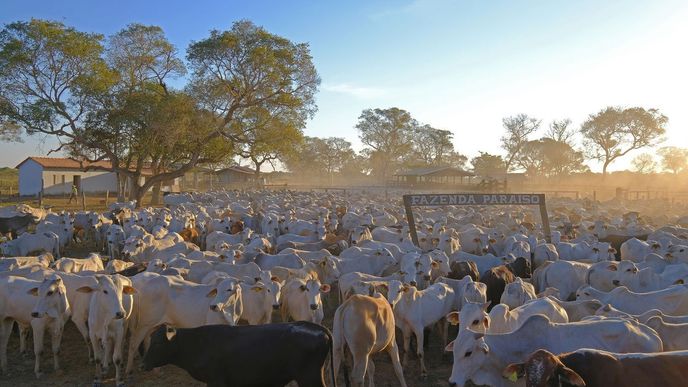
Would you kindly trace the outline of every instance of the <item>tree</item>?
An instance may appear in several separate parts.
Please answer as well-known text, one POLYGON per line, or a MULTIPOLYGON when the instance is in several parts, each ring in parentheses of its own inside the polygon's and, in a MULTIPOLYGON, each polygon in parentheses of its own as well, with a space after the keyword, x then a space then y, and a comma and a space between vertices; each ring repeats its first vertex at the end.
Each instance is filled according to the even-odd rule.
POLYGON ((110 159, 113 171, 131 181, 130 195, 140 206, 142 197, 150 188, 182 175, 197 164, 232 156, 232 145, 252 137, 232 130, 246 130, 242 123, 250 119, 254 108, 265 109, 273 119, 300 127, 316 109, 313 97, 319 83, 307 45, 292 43, 246 21, 235 23, 231 31, 212 31, 210 38, 190 45, 188 58, 193 71, 186 92, 169 89, 168 80, 183 74, 182 62, 176 56, 176 49, 167 41, 160 27, 131 25, 110 38, 105 52, 101 35, 80 32, 57 22, 33 20, 6 25, 0 36, 0 121, 21 127, 28 133, 42 133, 56 136, 61 144, 55 151, 66 149, 90 161, 110 159), (141 180, 144 170, 151 170, 153 175, 141 180), (232 141, 222 141, 222 136, 232 141))
POLYGON ((253 108, 258 107, 270 115, 271 119, 280 121, 284 128, 304 128, 306 120, 317 111, 314 97, 320 83, 320 79, 313 64, 308 44, 292 42, 285 38, 272 34, 249 21, 243 20, 234 23, 230 31, 212 30, 209 38, 190 44, 187 56, 192 75, 188 90, 198 100, 201 107, 212 113, 216 120, 216 129, 225 137, 235 142, 241 142, 245 138, 257 138, 256 134, 247 134, 242 132, 256 130, 258 126, 245 124, 255 118, 256 113, 253 108))
POLYGON ((576 151, 569 145, 563 142, 554 140, 550 138, 543 138, 539 140, 528 141, 524 144, 518 158, 515 163, 525 170, 530 175, 559 176, 588 170, 587 166, 583 165, 584 159, 582 152, 576 151))
POLYGON ((235 125, 243 125, 240 129, 232 130, 235 141, 236 153, 243 158, 250 159, 255 167, 256 178, 260 177, 261 167, 266 161, 272 164, 275 160, 285 159, 295 152, 297 145, 303 140, 303 134, 298 122, 284 121, 272 115, 262 107, 254 107, 244 113, 242 120, 237 120, 235 125))
POLYGON ((655 172, 657 165, 652 155, 648 153, 644 153, 635 157, 632 161, 633 170, 639 173, 644 174, 655 172))
POLYGON ((524 114, 520 114, 516 116, 502 118, 503 125, 506 130, 506 134, 501 137, 501 147, 507 152, 505 160, 505 166, 507 171, 511 170, 523 146, 528 140, 528 136, 536 131, 540 127, 541 121, 524 114))
POLYGON ((676 174, 684 170, 688 167, 688 149, 671 146, 667 146, 659 149, 657 152, 661 159, 662 168, 676 174))
POLYGON ((650 146, 662 141, 662 137, 665 132, 665 125, 668 119, 656 109, 646 109, 638 107, 628 108, 608 107, 595 114, 591 115, 582 125, 580 131, 584 138, 584 143, 590 157, 603 162, 603 175, 606 175, 609 165, 619 158, 634 150, 650 146))
POLYGON ((384 179, 390 176, 400 164, 402 157, 410 153, 413 147, 413 139, 414 131, 418 125, 409 112, 398 108, 391 108, 387 109, 367 109, 362 112, 356 125, 361 142, 368 147, 367 154, 371 162, 373 173, 384 179))
POLYGON ((549 125, 548 129, 545 133, 545 138, 549 138, 554 140, 560 142, 573 146, 573 141, 575 134, 575 132, 570 126, 572 122, 568 117, 567 119, 557 120, 553 120, 549 125))
POLYGON ((360 174, 362 169, 360 158, 356 155, 351 146, 351 143, 342 138, 334 137, 327 138, 305 137, 303 142, 296 147, 294 152, 290 156, 285 158, 285 164, 290 171, 295 172, 307 172, 309 176, 318 177, 323 177, 327 176, 332 184, 334 174, 346 172, 352 174, 360 174))
POLYGON ((477 175, 481 175, 483 176, 495 173, 506 173, 506 165, 504 160, 502 156, 489 154, 489 153, 481 151, 479 156, 473 158, 471 162, 474 171, 477 175))
POLYGON ((413 152, 411 156, 425 165, 430 166, 435 166, 446 165, 454 151, 454 147, 452 142, 453 134, 451 131, 434 128, 428 124, 416 127, 413 134, 413 152))

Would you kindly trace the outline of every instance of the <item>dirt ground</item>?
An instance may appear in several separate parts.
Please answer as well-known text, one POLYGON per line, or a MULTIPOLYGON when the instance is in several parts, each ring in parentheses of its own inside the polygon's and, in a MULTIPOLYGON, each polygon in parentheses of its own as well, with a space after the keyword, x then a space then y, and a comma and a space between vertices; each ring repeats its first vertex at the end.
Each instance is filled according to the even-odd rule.
MULTIPOLYGON (((52 370, 52 356, 48 335, 41 363, 43 374, 41 380, 36 379, 33 372, 34 359, 32 339, 29 339, 29 354, 24 356, 19 354, 19 338, 15 331, 11 337, 8 349, 9 375, 0 375, 0 386, 24 387, 43 386, 91 386, 93 378, 94 365, 88 363, 88 356, 85 343, 74 325, 70 321, 65 326, 60 359, 63 371, 59 376, 52 370)), ((426 360, 430 375, 425 379, 421 379, 418 359, 413 354, 409 358, 409 364, 403 369, 408 386, 435 387, 440 386, 445 387, 450 374, 452 357, 451 353, 444 354, 441 339, 434 329, 431 334, 429 346, 426 350, 426 360)), ((133 381, 127 385, 137 386, 203 386, 204 384, 194 380, 183 370, 174 366, 166 366, 157 371, 146 372, 140 371, 135 372, 133 381)), ((373 357, 376 367, 375 380, 377 386, 399 386, 387 354, 378 354, 373 357)), ((326 316, 325 325, 331 328, 331 321, 334 311, 326 300, 326 316)), ((104 381, 106 386, 114 386, 114 367, 112 366, 104 381)), ((345 386, 341 370, 337 385, 345 386)), ((329 376, 326 381, 331 385, 329 376)), ((349 369, 352 364, 349 359, 349 369)))

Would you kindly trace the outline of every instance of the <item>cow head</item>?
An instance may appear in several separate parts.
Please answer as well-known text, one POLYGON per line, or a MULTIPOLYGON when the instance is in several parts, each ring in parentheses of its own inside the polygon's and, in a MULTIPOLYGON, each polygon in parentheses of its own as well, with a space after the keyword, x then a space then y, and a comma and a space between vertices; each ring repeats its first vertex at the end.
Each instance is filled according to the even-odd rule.
POLYGON ((485 342, 483 333, 478 333, 465 329, 460 331, 455 340, 451 342, 446 346, 445 351, 452 352, 454 360, 451 375, 449 379, 450 386, 465 385, 470 379, 476 384, 485 384, 475 378, 482 364, 488 361, 489 347, 485 342))
POLYGON ((97 286, 85 286, 77 289, 78 292, 87 293, 92 293, 92 305, 96 306, 102 314, 105 319, 110 319, 117 320, 127 318, 132 310, 125 310, 123 303, 123 297, 132 295, 136 293, 136 289, 129 285, 130 281, 129 279, 120 275, 114 275, 110 276, 104 275, 96 275, 97 286))
POLYGON ((219 322, 233 326, 237 324, 243 310, 243 306, 241 296, 241 292, 240 281, 233 278, 226 278, 219 282, 214 288, 210 290, 206 297, 212 298, 209 304, 211 314, 207 319, 207 323, 219 322))
POLYGON ((526 376, 526 387, 545 387, 563 382, 570 385, 581 387, 586 385, 582 378, 576 372, 565 366, 557 356, 543 349, 540 349, 531 354, 525 363, 519 363, 511 364, 504 369, 502 376, 513 382, 520 378, 526 376))
POLYGON ((66 294, 66 289, 61 278, 56 274, 44 279, 40 286, 28 290, 28 293, 38 297, 38 301, 35 306, 31 314, 32 318, 41 318, 46 316, 57 319, 69 315, 70 311, 70 306, 66 294))

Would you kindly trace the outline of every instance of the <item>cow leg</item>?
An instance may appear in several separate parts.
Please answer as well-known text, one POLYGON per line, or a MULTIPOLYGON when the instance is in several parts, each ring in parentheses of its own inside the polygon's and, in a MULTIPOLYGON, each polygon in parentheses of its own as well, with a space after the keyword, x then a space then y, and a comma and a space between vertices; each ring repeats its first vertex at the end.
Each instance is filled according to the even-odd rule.
POLYGON ((33 319, 31 323, 32 327, 33 335, 35 360, 34 371, 36 378, 39 379, 42 375, 40 371, 40 362, 43 351, 44 345, 45 323, 43 318, 39 319, 33 319))
POLYGON ((86 321, 72 316, 72 321, 75 325, 85 341, 88 349, 89 359, 89 363, 93 363, 94 359, 93 349, 90 336, 89 337, 89 332, 86 321))
POLYGON ((3 373, 7 374, 7 366, 8 368, 7 359, 7 348, 9 339, 11 334, 14 321, 11 319, 5 318, 0 323, 0 367, 3 373))
POLYGON ((53 324, 53 328, 51 336, 51 343, 53 355, 54 367, 54 371, 59 372, 60 370, 59 356, 61 348, 61 344, 64 326, 62 322, 54 319, 53 324))
POLYGON ((352 385, 355 387, 364 387, 364 380, 369 360, 369 354, 364 351, 364 352, 353 353, 352 385))
POLYGON ((405 367, 408 363, 408 355, 410 351, 411 332, 410 328, 406 325, 404 325, 402 329, 404 351, 402 363, 405 367))
POLYGON ((120 332, 116 335, 113 353, 113 361, 115 368, 115 373, 116 387, 122 387, 125 385, 122 373, 123 358, 122 360, 124 339, 125 335, 122 328, 120 328, 120 332))
POLYGON ((93 349, 94 358, 95 366, 95 372, 94 376, 93 387, 102 387, 102 360, 102 351, 103 353, 102 347, 103 343, 101 343, 100 339, 94 335, 90 335, 91 342, 93 349))
POLYGON ((374 387, 374 382, 375 366, 371 356, 370 358, 369 356, 368 363, 366 373, 368 381, 368 386, 370 387, 374 387))
POLYGON ((141 329, 134 331, 132 331, 130 336, 128 353, 127 360, 127 364, 125 372, 128 378, 132 375, 133 371, 133 365, 135 357, 139 347, 144 340, 148 335, 148 329, 141 329))
POLYGON ((407 387, 403 373, 403 369, 399 358, 398 347, 396 341, 397 340, 393 340, 387 350, 388 354, 390 358, 397 378, 399 382, 401 387, 407 387))
POLYGON ((24 355, 28 355, 27 343, 30 331, 29 329, 30 329, 28 325, 20 324, 22 323, 17 322, 18 329, 20 342, 20 354, 24 355))
POLYGON ((417 355, 420 361, 421 377, 427 377, 427 370, 425 366, 424 357, 424 350, 423 346, 424 336, 424 328, 420 327, 419 329, 415 329, 416 341, 416 345, 417 355))

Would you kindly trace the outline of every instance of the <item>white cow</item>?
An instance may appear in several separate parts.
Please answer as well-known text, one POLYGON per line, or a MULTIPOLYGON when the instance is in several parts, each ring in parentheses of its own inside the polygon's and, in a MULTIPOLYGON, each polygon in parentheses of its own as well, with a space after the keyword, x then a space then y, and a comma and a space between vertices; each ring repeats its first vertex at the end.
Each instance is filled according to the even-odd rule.
POLYGON ((39 252, 39 253, 46 252, 51 253, 55 258, 60 258, 60 251, 59 236, 52 232, 44 232, 36 234, 26 233, 21 234, 17 239, 4 242, 0 244, 0 254, 6 256, 26 256, 39 252))
POLYGON ((447 346, 446 350, 454 353, 454 359, 449 385, 465 385, 470 379, 474 384, 501 387, 513 386, 512 382, 502 378, 502 370, 509 364, 524 361, 529 354, 538 349, 546 349, 554 353, 568 352, 582 348, 600 349, 615 352, 657 352, 662 350, 662 341, 653 330, 641 324, 626 320, 607 320, 560 324, 551 323, 546 316, 534 315, 526 320, 518 330, 507 334, 485 334, 473 332, 469 330, 460 330, 456 339, 447 346))
POLYGON ((0 365, 3 372, 7 374, 7 344, 15 320, 20 328, 20 334, 31 326, 33 333, 35 360, 34 372, 37 378, 41 378, 40 365, 40 360, 43 349, 45 330, 49 328, 51 333, 54 368, 57 372, 60 368, 58 354, 59 356, 62 334, 64 325, 68 318, 70 308, 65 288, 58 277, 52 276, 42 281, 38 281, 12 276, 0 278, 0 337, 0 365))
POLYGON ((546 316, 553 323, 569 323, 568 315, 563 307, 554 301, 548 298, 540 298, 528 302, 518 307, 511 309, 506 304, 499 304, 493 307, 489 314, 490 320, 490 326, 488 332, 492 334, 507 333, 515 331, 531 316, 538 314, 546 316))
POLYGON ((267 324, 271 323, 273 310, 279 309, 280 305, 281 289, 284 284, 276 279, 270 278, 264 281, 259 281, 252 285, 241 283, 242 293, 241 291, 242 298, 243 310, 241 316, 241 320, 247 321, 249 325, 267 324))
POLYGON ((122 373, 123 355, 123 349, 127 326, 133 307, 133 295, 137 290, 131 286, 131 279, 118 275, 109 276, 105 275, 99 275, 95 277, 99 285, 79 288, 79 292, 91 294, 88 317, 89 335, 92 344, 96 367, 94 384, 102 383, 103 374, 108 372, 110 358, 115 365, 116 385, 124 385, 124 377, 122 373))
POLYGON ((16 257, 0 257, 0 271, 7 271, 14 270, 25 267, 35 266, 39 266, 44 268, 48 268, 54 261, 53 255, 49 253, 45 253, 38 256, 16 257))
POLYGON ((506 284, 504 291, 501 296, 500 303, 505 305, 512 309, 516 308, 528 302, 537 298, 536 293, 532 284, 525 282, 518 276, 513 283, 506 284))
POLYGON ((280 309, 282 321, 288 321, 289 316, 295 321, 309 321, 320 324, 324 316, 321 294, 330 292, 330 285, 326 284, 321 284, 319 280, 315 279, 310 279, 306 280, 299 278, 294 278, 287 281, 282 290, 281 299, 281 307, 280 309))
POLYGON ((664 351, 671 351, 688 350, 688 323, 670 323, 666 322, 659 316, 655 316, 648 319, 645 324, 656 331, 661 338, 664 344, 664 351))
POLYGON ((667 314, 676 315, 688 315, 688 288, 684 285, 676 285, 665 289, 657 291, 644 293, 639 293, 631 292, 627 287, 620 287, 616 288, 610 292, 603 292, 588 286, 581 287, 577 292, 577 300, 590 300, 595 299, 604 304, 609 304, 620 310, 630 314, 641 314, 650 309, 657 309, 667 314))
POLYGON ((62 258, 54 262, 54 270, 69 273, 76 273, 84 271, 89 271, 98 272, 104 270, 102 259, 97 253, 92 253, 86 258, 81 259, 75 258, 62 258))
MULTIPOLYGON (((409 286, 397 281, 389 281, 388 301, 393 305, 396 326, 402 330, 404 341, 404 357, 403 364, 407 364, 412 332, 416 337, 416 350, 420 361, 421 375, 427 375, 427 370, 425 366, 423 345, 424 341, 424 328, 436 323, 441 320, 446 323, 443 319, 451 310, 454 304, 454 292, 451 287, 443 283, 433 284, 426 289, 419 291, 413 286, 409 286)), ((443 337, 444 343, 447 337, 443 337)))

